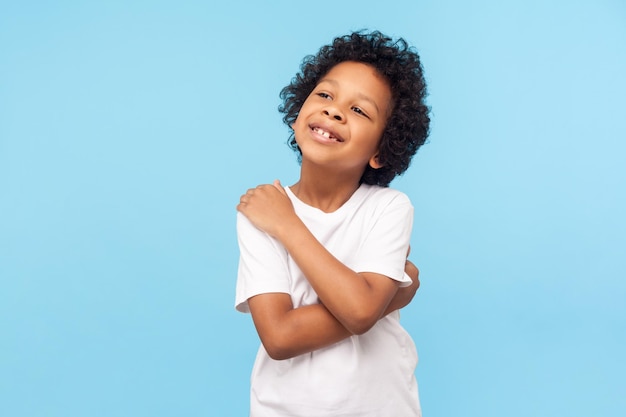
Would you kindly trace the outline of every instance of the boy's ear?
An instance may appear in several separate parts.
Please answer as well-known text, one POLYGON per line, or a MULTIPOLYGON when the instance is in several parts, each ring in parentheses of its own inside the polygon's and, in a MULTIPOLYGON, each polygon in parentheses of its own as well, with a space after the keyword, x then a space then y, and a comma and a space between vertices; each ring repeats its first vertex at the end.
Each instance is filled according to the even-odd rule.
POLYGON ((369 161, 369 165, 374 169, 378 169, 384 166, 379 161, 379 154, 378 152, 374 155, 373 155, 369 161))

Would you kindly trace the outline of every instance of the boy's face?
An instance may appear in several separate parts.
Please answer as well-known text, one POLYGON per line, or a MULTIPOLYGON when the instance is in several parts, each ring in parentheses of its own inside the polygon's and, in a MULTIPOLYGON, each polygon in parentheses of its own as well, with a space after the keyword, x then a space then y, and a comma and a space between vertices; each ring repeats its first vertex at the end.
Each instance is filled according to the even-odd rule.
POLYGON ((293 126, 296 140, 302 152, 302 161, 326 166, 342 173, 353 172, 359 179, 368 163, 375 169, 381 166, 377 160, 379 142, 391 111, 392 97, 388 84, 371 65, 355 62, 347 61, 334 66, 320 81, 305 101, 293 126))

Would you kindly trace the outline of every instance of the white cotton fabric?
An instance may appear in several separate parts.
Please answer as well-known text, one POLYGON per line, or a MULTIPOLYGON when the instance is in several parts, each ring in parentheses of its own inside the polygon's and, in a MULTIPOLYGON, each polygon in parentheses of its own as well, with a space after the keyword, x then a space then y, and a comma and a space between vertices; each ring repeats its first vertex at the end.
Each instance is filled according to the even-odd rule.
MULTIPOLYGON (((282 361, 272 360, 261 344, 257 355, 251 378, 251 417, 333 417, 402 417, 421 416, 416 379, 414 373, 417 362, 417 352, 412 339, 400 324, 398 311, 383 318, 365 334, 351 337, 328 347, 282 361)), ((317 239, 338 259, 356 272, 372 272, 384 275, 400 282, 402 286, 410 285, 411 279, 403 272, 412 226, 413 208, 407 196, 397 190, 363 184, 344 205, 334 212, 328 213, 302 203, 289 188, 285 188, 297 214, 317 239)), ((317 295, 284 247, 276 240, 252 225, 245 216, 238 213, 237 226, 240 249, 240 257, 235 306, 238 311, 249 312, 247 299, 258 294, 277 292, 290 294, 295 308, 318 303, 317 295)))

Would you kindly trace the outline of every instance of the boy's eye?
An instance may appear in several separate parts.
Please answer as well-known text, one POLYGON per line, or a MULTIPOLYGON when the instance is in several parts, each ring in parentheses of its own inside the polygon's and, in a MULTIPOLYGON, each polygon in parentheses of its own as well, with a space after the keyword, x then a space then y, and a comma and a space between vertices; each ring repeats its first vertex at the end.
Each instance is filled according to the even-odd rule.
POLYGON ((356 106, 351 109, 356 113, 362 115, 366 117, 370 117, 359 107, 356 107, 356 106))
POLYGON ((330 95, 324 92, 318 92, 317 95, 322 98, 330 98, 330 95))

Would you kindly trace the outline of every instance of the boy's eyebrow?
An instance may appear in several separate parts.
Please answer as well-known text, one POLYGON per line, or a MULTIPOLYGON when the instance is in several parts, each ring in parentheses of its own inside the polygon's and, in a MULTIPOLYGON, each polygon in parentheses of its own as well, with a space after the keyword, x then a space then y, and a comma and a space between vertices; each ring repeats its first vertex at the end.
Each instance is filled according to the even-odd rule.
MULTIPOLYGON (((377 113, 381 113, 378 107, 376 102, 373 99, 366 95, 360 92, 357 93, 358 98, 366 101, 370 103, 374 106, 377 113)), ((339 83, 339 82, 333 79, 325 78, 318 83, 318 85, 324 82, 328 82, 338 87, 339 83)))

